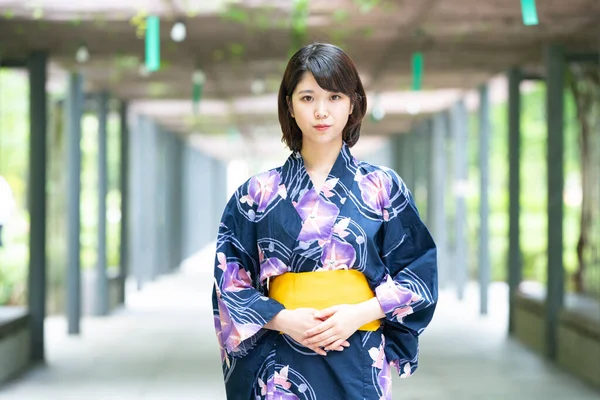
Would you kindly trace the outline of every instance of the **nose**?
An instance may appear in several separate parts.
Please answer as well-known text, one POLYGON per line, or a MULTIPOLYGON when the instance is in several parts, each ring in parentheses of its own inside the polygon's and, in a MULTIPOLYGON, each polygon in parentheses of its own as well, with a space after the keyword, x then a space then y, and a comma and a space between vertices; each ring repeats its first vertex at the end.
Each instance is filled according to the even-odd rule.
POLYGON ((320 103, 318 103, 316 108, 315 111, 315 118, 318 119, 323 119, 327 118, 328 114, 328 113, 325 106, 321 101, 320 103))

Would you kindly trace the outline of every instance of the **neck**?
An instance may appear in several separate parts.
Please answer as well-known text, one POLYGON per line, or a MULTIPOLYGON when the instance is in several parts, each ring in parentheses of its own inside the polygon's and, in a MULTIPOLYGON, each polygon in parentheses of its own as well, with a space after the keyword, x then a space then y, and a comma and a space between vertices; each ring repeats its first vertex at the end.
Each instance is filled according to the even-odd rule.
POLYGON ((308 170, 328 173, 330 171, 338 157, 342 147, 343 142, 341 142, 329 145, 316 144, 304 141, 303 142, 301 153, 305 168, 308 170))

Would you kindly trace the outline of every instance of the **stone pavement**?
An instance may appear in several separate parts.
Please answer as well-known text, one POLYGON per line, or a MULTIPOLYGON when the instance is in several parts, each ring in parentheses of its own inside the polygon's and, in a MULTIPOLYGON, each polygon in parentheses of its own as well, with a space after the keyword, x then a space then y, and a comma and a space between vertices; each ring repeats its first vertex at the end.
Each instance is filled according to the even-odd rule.
MULTIPOLYGON (((87 317, 82 322, 82 334, 78 337, 66 336, 66 320, 61 317, 48 317, 47 322, 47 365, 34 368, 19 378, 0 388, 0 400, 132 400, 187 399, 214 400, 225 399, 219 357, 213 327, 210 299, 212 284, 212 246, 185 263, 178 274, 161 277, 138 292, 130 288, 127 307, 105 318, 87 317)), ((477 315, 478 298, 475 286, 469 286, 465 302, 457 302, 452 291, 443 291, 435 320, 421 338, 421 367, 411 379, 395 379, 394 384, 394 400, 482 399, 599 400, 600 393, 538 357, 517 343, 505 337, 507 295, 505 285, 491 287, 492 302, 489 317, 481 318, 477 315)))

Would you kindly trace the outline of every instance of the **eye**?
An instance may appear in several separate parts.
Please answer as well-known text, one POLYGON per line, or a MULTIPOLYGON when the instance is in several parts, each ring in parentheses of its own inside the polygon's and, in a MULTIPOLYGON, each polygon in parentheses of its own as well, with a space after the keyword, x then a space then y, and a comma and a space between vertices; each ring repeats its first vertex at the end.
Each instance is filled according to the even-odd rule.
POLYGON ((301 100, 304 101, 311 101, 313 99, 312 96, 308 95, 306 95, 302 97, 301 100))
POLYGON ((331 99, 334 100, 340 100, 342 97, 339 95, 335 94, 331 96, 331 99))

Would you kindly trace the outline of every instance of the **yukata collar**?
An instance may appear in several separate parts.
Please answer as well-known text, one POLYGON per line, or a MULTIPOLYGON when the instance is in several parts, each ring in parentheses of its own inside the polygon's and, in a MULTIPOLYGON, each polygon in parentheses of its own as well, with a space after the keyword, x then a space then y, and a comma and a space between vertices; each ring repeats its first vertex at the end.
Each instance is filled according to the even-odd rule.
MULTIPOLYGON (((357 161, 353 156, 348 145, 343 142, 340 152, 327 178, 326 182, 329 190, 333 189, 336 185, 343 185, 348 191, 352 186, 357 168, 357 161)), ((283 184, 289 188, 295 188, 302 187, 308 189, 313 189, 313 184, 308 175, 300 151, 294 151, 283 166, 283 184)), ((318 191, 319 187, 314 189, 318 191)))

